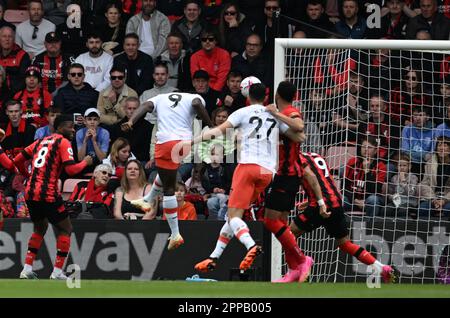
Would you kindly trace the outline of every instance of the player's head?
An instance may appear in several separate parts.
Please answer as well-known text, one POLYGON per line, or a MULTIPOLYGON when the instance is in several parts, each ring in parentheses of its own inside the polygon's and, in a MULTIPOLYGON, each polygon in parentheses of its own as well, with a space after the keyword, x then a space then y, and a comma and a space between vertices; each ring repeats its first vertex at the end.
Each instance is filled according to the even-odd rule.
POLYGON ((73 139, 75 132, 73 118, 73 116, 69 114, 59 114, 55 119, 53 124, 55 132, 60 134, 64 136, 66 138, 71 141, 73 139))
POLYGON ((292 103, 296 94, 297 90, 295 86, 291 82, 287 81, 283 81, 279 83, 276 93, 275 99, 276 101, 281 98, 284 102, 288 103, 292 103))
POLYGON ((260 83, 256 83, 256 84, 251 85, 249 91, 249 99, 251 104, 263 104, 266 96, 266 88, 264 84, 260 83))

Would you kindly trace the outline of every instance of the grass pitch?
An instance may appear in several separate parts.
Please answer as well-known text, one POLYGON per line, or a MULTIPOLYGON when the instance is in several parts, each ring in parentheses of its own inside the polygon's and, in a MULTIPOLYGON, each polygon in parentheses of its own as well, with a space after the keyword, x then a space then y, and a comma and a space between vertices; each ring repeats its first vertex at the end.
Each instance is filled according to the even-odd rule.
POLYGON ((53 297, 76 298, 109 297, 127 297, 188 298, 247 298, 251 297, 260 298, 367 298, 450 298, 450 286, 425 284, 421 285, 403 284, 383 285, 378 289, 369 289, 365 284, 351 283, 345 283, 282 284, 275 284, 267 282, 196 282, 174 281, 150 281, 146 282, 138 281, 96 280, 81 280, 81 288, 69 289, 64 281, 37 280, 33 281, 0 279, 0 298, 13 297, 53 297))

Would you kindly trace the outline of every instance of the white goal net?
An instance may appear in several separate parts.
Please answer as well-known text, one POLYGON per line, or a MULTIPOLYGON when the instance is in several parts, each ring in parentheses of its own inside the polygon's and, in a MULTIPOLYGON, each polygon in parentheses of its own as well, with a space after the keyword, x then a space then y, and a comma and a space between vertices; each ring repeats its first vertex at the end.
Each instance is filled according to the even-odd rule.
MULTIPOLYGON (((296 104, 303 114, 308 137, 301 151, 320 153, 326 160, 344 197, 344 206, 348 217, 351 240, 370 251, 382 263, 393 265, 400 283, 438 283, 446 274, 448 261, 450 200, 450 41, 420 41, 305 39, 276 39, 275 52, 275 89, 280 81, 288 79, 298 87, 299 95, 296 104)), ((367 267, 351 256, 345 255, 337 248, 334 240, 328 237, 323 227, 298 239, 300 247, 315 259, 311 277, 312 282, 348 282, 365 281, 368 276, 367 267)), ((281 272, 273 272, 272 278, 286 272, 286 264, 282 263, 281 272)), ((303 199, 299 192, 299 202, 303 199)))

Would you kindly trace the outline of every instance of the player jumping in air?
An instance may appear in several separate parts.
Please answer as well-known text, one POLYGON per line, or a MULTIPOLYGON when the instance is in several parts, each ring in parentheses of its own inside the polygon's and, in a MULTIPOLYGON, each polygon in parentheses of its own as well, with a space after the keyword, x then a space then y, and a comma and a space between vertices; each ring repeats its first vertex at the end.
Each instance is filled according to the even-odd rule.
POLYGON ((72 225, 69 217, 64 207, 62 198, 58 188, 58 181, 63 168, 68 175, 75 175, 79 173, 88 165, 92 165, 93 161, 92 156, 87 156, 80 162, 76 164, 74 158, 70 140, 72 140, 75 134, 73 116, 64 114, 57 117, 54 122, 55 133, 42 139, 37 140, 26 148, 14 158, 14 163, 23 175, 28 176, 25 164, 26 160, 31 159, 31 172, 28 179, 25 191, 26 204, 29 209, 31 219, 34 225, 34 230, 28 243, 28 250, 26 255, 24 268, 20 274, 20 279, 36 279, 37 275, 32 270, 33 263, 41 245, 48 226, 48 222, 54 225, 58 231, 56 246, 57 252, 55 263, 50 279, 67 279, 62 269, 70 248, 70 237, 72 230, 72 225))
POLYGON ((239 163, 233 175, 230 195, 228 203, 227 220, 221 230, 218 245, 209 258, 197 264, 195 268, 200 271, 205 271, 215 266, 215 259, 219 257, 233 235, 237 237, 241 243, 245 245, 247 253, 240 265, 240 270, 246 270, 251 267, 254 260, 262 251, 261 246, 257 245, 251 236, 248 227, 242 219, 244 212, 258 196, 272 181, 272 176, 276 171, 278 152, 278 130, 293 140, 301 143, 305 137, 301 126, 298 132, 283 123, 279 123, 262 104, 265 98, 265 86, 261 84, 254 84, 250 87, 249 94, 251 105, 240 109, 230 115, 226 122, 196 138, 194 143, 209 139, 213 136, 224 134, 227 129, 240 128, 241 132, 241 149, 239 163))
POLYGON ((308 198, 300 209, 305 208, 303 212, 298 215, 291 224, 291 230, 297 238, 304 233, 310 232, 323 225, 328 234, 336 239, 339 248, 343 251, 353 256, 366 265, 373 265, 382 278, 385 283, 393 282, 395 278, 392 267, 381 263, 374 258, 369 252, 360 246, 352 243, 348 235, 348 231, 344 211, 342 204, 342 198, 332 176, 329 171, 327 163, 320 155, 312 153, 301 153, 297 162, 298 169, 302 184, 308 198), (312 170, 318 181, 323 195, 323 199, 318 199, 312 185, 305 176, 305 170, 312 170), (326 206, 326 210, 320 209, 323 204, 326 206))
POLYGON ((203 122, 211 128, 213 125, 205 109, 205 102, 200 95, 195 94, 172 92, 174 93, 161 94, 148 100, 140 106, 127 123, 122 124, 125 131, 131 129, 134 123, 148 112, 152 112, 156 115, 158 128, 156 135, 157 141, 155 148, 155 164, 158 172, 150 192, 142 199, 130 202, 145 211, 149 211, 156 197, 163 193, 163 210, 171 230, 171 235, 169 239, 168 250, 172 250, 178 247, 185 242, 179 232, 178 221, 178 206, 175 194, 176 179, 177 171, 183 158, 187 156, 190 151, 190 147, 184 147, 189 144, 182 142, 192 140, 192 129, 194 117, 198 115, 203 122))

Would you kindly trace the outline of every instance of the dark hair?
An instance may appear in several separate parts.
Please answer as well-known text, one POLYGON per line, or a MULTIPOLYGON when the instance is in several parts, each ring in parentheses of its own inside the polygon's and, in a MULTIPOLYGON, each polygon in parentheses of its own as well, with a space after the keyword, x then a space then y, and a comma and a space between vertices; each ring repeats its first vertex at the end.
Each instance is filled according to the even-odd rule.
POLYGON ((163 61, 159 59, 157 59, 154 64, 154 71, 157 67, 161 67, 165 68, 166 72, 169 73, 169 69, 166 61, 163 61))
POLYGON ((28 3, 28 8, 30 7, 31 3, 38 3, 42 6, 40 7, 43 7, 43 4, 41 0, 29 0, 28 3))
POLYGON ((139 38, 138 34, 137 34, 133 32, 134 33, 129 33, 125 35, 124 40, 125 41, 126 39, 131 38, 137 40, 139 43, 139 38))
POLYGON ((66 122, 73 122, 73 116, 69 114, 61 114, 56 117, 53 125, 55 131, 58 130, 59 126, 66 122))
POLYGON ((427 114, 429 117, 431 114, 431 110, 429 106, 422 105, 418 104, 420 105, 415 104, 417 105, 413 105, 411 114, 412 113, 418 113, 423 112, 427 114))
POLYGON ((101 39, 101 37, 98 31, 96 30, 91 30, 88 35, 86 39, 86 41, 87 41, 92 38, 95 39, 101 39))
POLYGON ((236 12, 236 21, 240 24, 240 20, 241 15, 239 6, 234 2, 224 3, 222 10, 220 11, 219 24, 218 28, 219 32, 219 43, 222 48, 225 48, 226 44, 226 34, 225 34, 228 27, 224 19, 225 12, 231 7, 234 7, 236 12))
POLYGON ((176 184, 175 190, 176 189, 180 188, 178 187, 183 187, 185 193, 186 191, 187 193, 187 188, 185 184, 182 182, 178 181, 176 184))
POLYGON ((53 113, 57 113, 61 114, 62 113, 62 109, 58 106, 54 105, 50 106, 49 106, 46 111, 47 114, 51 112, 53 113))
POLYGON ((323 8, 324 4, 323 1, 319 0, 308 0, 306 6, 311 5, 321 5, 323 8))
POLYGON ((188 7, 186 6, 192 3, 197 5, 201 10, 202 6, 198 0, 186 0, 184 4, 184 8, 188 7))
POLYGON ((405 161, 410 162, 410 156, 405 153, 401 152, 397 152, 392 158, 395 163, 398 164, 399 161, 401 160, 405 161))
POLYGON ((365 135, 362 139, 361 142, 361 146, 363 142, 366 141, 372 145, 373 146, 378 147, 378 143, 376 138, 373 136, 369 135, 365 135))
POLYGON ((217 115, 218 114, 223 112, 227 112, 229 116, 230 112, 230 110, 224 106, 220 106, 222 107, 215 108, 212 113, 211 115, 211 119, 215 125, 215 118, 217 115))
POLYGON ((250 98, 258 102, 263 102, 265 98, 266 94, 266 87, 264 84, 260 83, 257 83, 250 86, 249 93, 250 98))
POLYGON ((239 77, 244 78, 242 72, 238 70, 232 70, 228 73, 227 78, 227 80, 231 78, 232 77, 239 77))
POLYGON ((109 73, 110 74, 112 74, 114 72, 118 72, 126 74, 126 69, 121 65, 113 65, 109 73))
POLYGON ((83 65, 79 63, 74 63, 72 64, 68 67, 69 73, 71 69, 75 68, 79 68, 83 70, 83 74, 85 71, 85 69, 83 65))
POLYGON ((104 13, 108 13, 106 12, 111 8, 117 8, 119 12, 119 14, 120 16, 123 10, 122 3, 121 1, 112 1, 108 3, 107 3, 105 7, 104 13))
POLYGON ((297 92, 297 87, 296 89, 295 85, 288 81, 283 81, 281 82, 280 82, 277 89, 277 93, 281 98, 287 102, 291 103, 293 100, 297 92))
POLYGON ((200 39, 201 38, 208 36, 213 36, 216 41, 218 40, 218 38, 217 33, 215 29, 211 27, 207 27, 203 29, 200 35, 200 39))
POLYGON ((169 33, 167 37, 167 38, 172 37, 176 37, 180 39, 183 44, 183 37, 181 33, 177 31, 173 31, 169 33))
POLYGON ((17 105, 17 104, 21 106, 21 102, 20 101, 13 99, 11 99, 7 101, 5 105, 5 109, 6 111, 8 107, 12 105, 17 105))

